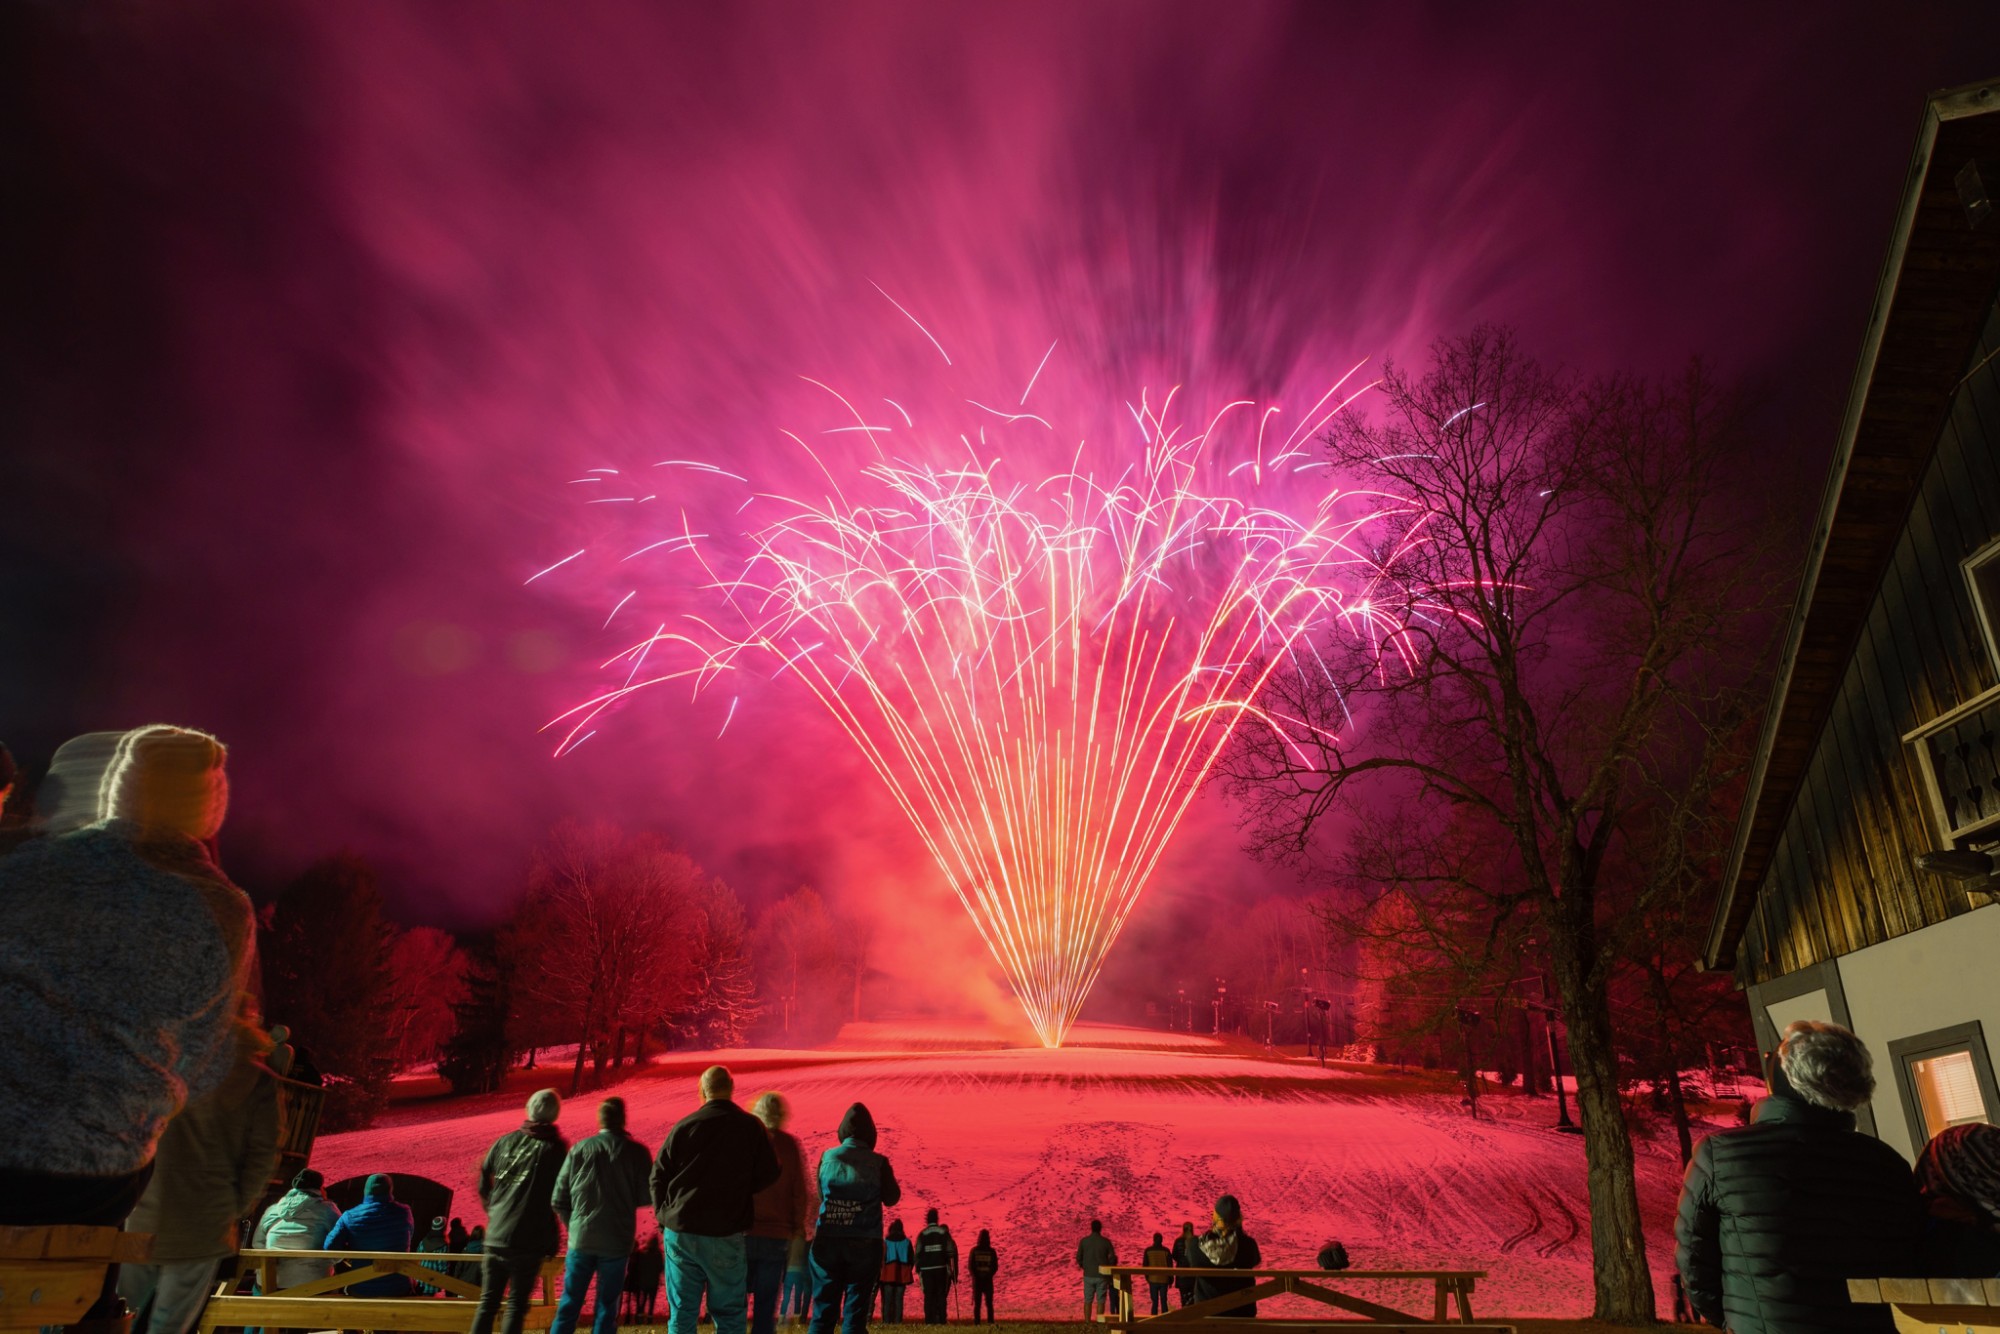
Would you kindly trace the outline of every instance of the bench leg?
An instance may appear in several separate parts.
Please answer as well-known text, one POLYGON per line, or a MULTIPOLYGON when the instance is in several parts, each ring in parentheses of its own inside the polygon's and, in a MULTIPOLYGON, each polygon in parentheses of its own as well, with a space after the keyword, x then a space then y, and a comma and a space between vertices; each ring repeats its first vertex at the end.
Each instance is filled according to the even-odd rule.
POLYGON ((1441 1278, 1435 1280, 1434 1303, 1434 1313, 1433 1318, 1435 1322, 1442 1323, 1446 1321, 1448 1312, 1447 1302, 1448 1298, 1447 1280, 1441 1278))
POLYGON ((1456 1302, 1461 1322, 1471 1324, 1474 1319, 1470 1301, 1470 1280, 1460 1279, 1455 1284, 1455 1292, 1456 1302))

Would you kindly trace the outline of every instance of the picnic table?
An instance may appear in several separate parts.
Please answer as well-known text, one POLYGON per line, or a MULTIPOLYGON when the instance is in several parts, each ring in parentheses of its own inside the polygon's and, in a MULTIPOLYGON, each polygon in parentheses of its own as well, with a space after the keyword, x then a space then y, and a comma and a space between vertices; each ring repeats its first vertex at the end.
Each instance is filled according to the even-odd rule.
MULTIPOLYGON (((419 1331, 459 1334, 471 1324, 470 1305, 480 1297, 479 1287, 449 1272, 424 1267, 426 1262, 465 1263, 466 1255, 444 1252, 316 1251, 261 1249, 241 1251, 242 1268, 218 1287, 201 1316, 199 1334, 225 1327, 322 1330, 419 1331), (401 1297, 352 1297, 340 1289, 395 1274, 439 1290, 436 1294, 401 1297), (356 1264, 357 1268, 282 1288, 276 1282, 277 1266, 283 1262, 315 1259, 356 1264), (243 1272, 255 1272, 261 1291, 253 1295, 233 1292, 243 1272)), ((546 1329, 551 1322, 564 1257, 546 1259, 541 1268, 538 1297, 529 1307, 526 1324, 529 1329, 546 1329)))
POLYGON ((1097 1317, 1101 1324, 1118 1331, 1162 1325, 1203 1327, 1240 1323, 1243 1316, 1230 1314, 1247 1304, 1286 1294, 1303 1297, 1351 1315, 1314 1318, 1258 1318, 1260 1323, 1285 1325, 1288 1329, 1349 1331, 1364 1325, 1371 1330, 1428 1329, 1448 1323, 1454 1334, 1513 1334, 1513 1325, 1474 1324, 1470 1300, 1477 1280, 1486 1276, 1486 1271, 1383 1271, 1262 1268, 1204 1268, 1194 1272, 1184 1268, 1111 1265, 1100 1268, 1112 1280, 1118 1294, 1118 1312, 1097 1317), (1162 1283, 1187 1278, 1191 1272, 1203 1278, 1246 1278, 1253 1281, 1244 1288, 1153 1316, 1137 1316, 1133 1288, 1138 1275, 1162 1283), (1350 1281, 1430 1284, 1433 1296, 1431 1317, 1412 1314, 1343 1290, 1350 1281))
POLYGON ((2000 1279, 1881 1278, 1847 1280, 1849 1301, 1858 1304, 1888 1304, 1901 1334, 2000 1334, 2000 1279))
MULTIPOLYGON (((0 1227, 0 1330, 36 1329, 46 1326, 77 1325, 102 1292, 109 1264, 144 1263, 151 1259, 152 1234, 127 1233, 115 1227, 53 1225, 0 1227)), ((88 1322, 87 1327, 107 1329, 130 1326, 129 1318, 88 1322)))

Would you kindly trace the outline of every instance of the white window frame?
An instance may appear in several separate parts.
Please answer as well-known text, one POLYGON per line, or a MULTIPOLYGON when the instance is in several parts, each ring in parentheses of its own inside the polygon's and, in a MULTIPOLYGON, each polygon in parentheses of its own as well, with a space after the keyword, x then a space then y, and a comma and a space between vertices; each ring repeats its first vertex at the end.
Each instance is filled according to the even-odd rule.
POLYGON ((1914 755, 1923 793, 1931 812, 1934 827, 1942 836, 1942 846, 1963 847, 1975 844, 1983 845, 2000 841, 2000 812, 1956 829, 1949 823, 1946 804, 1932 762, 1928 738, 2000 700, 2000 686, 1986 691, 1904 735, 1902 740, 1914 755))

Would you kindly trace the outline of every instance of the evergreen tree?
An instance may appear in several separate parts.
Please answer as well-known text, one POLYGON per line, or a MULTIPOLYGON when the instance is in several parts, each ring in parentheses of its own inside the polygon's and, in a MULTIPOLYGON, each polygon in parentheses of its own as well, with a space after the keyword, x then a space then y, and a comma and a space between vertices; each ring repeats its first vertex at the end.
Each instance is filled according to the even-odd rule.
POLYGON ((518 1052, 508 1027, 512 1002, 509 970, 494 938, 485 937, 469 942, 462 995, 453 1005, 453 1029, 443 1043, 437 1071, 458 1095, 498 1091, 518 1052))
POLYGON ((398 1034, 382 1020, 394 984, 389 961, 398 930, 384 917, 382 896, 374 869, 357 855, 340 854, 316 862, 279 894, 261 952, 267 1011, 270 1021, 290 1026, 293 1044, 310 1055, 327 1082, 321 1127, 330 1132, 368 1126, 382 1109, 393 1069, 398 1034))

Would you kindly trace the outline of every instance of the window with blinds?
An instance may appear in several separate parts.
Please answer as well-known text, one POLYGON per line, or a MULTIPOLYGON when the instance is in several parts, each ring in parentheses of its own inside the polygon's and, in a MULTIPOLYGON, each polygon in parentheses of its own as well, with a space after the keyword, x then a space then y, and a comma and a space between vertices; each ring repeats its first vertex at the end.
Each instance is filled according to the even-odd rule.
POLYGON ((1991 1118, 1982 1095, 1973 1058, 1969 1050, 1958 1050, 1910 1062, 1910 1072, 1924 1120, 1926 1140, 1953 1126, 1971 1123, 1988 1123, 1991 1118))

